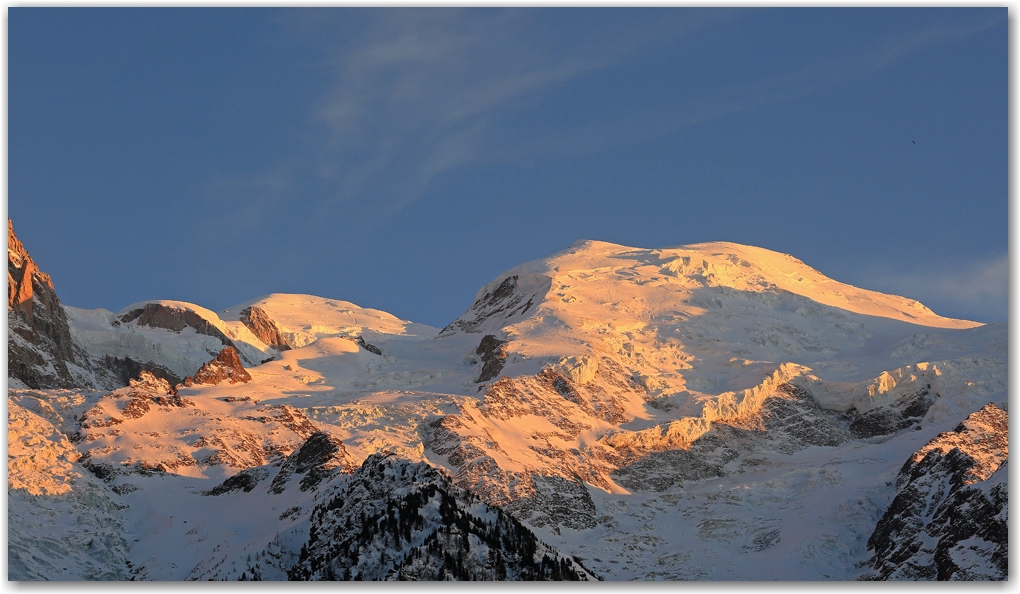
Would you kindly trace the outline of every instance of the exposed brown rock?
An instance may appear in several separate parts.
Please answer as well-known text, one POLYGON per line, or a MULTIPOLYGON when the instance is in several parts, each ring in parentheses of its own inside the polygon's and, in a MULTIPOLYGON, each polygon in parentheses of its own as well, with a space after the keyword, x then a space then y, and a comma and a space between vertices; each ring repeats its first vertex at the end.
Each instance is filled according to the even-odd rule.
POLYGON ((65 313, 55 292, 49 275, 41 272, 24 247, 14 234, 12 222, 8 219, 9 232, 8 237, 8 289, 9 297, 8 320, 9 324, 8 345, 8 376, 16 378, 33 388, 75 387, 79 382, 73 378, 66 364, 77 362, 65 313))
POLYGON ((227 346, 212 360, 203 365, 195 375, 186 377, 182 385, 188 387, 198 384, 204 384, 215 385, 227 379, 230 384, 250 382, 251 377, 241 364, 237 350, 233 347, 227 346))
POLYGON ((244 309, 240 312, 240 321, 251 330, 254 335, 265 344, 274 348, 280 351, 287 350, 292 348, 283 336, 275 323, 264 310, 256 306, 251 306, 244 309))
POLYGON ((9 228, 8 241, 9 265, 9 279, 8 283, 9 297, 9 309, 27 310, 30 314, 33 294, 32 287, 32 279, 35 274, 43 275, 52 290, 52 284, 48 276, 41 273, 38 268, 14 233, 12 222, 8 219, 9 228))
POLYGON ((340 338, 354 342, 360 347, 376 355, 382 355, 382 351, 374 345, 365 342, 364 337, 347 335, 345 336, 340 336, 340 338))

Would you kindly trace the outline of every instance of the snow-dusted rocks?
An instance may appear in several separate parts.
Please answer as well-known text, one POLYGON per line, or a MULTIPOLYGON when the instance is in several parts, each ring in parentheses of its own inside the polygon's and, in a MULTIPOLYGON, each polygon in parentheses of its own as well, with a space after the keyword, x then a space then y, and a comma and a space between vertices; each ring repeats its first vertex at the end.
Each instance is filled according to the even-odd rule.
POLYGON ((912 455, 898 474, 896 496, 868 541, 868 548, 875 552, 869 564, 879 572, 869 579, 906 580, 973 580, 1006 579, 1008 575, 1008 489, 1006 480, 1008 452, 1008 414, 992 403, 971 415, 953 431, 942 433, 912 455))
POLYGON ((299 490, 307 491, 317 486, 322 480, 331 476, 337 472, 351 472, 358 466, 346 450, 341 440, 337 439, 322 431, 317 431, 310 436, 302 446, 285 460, 270 487, 270 492, 281 493, 285 490, 289 481, 296 475, 301 475, 299 490))
POLYGON ((491 283, 476 296, 476 300, 467 312, 442 330, 440 335, 447 335, 457 331, 476 333, 485 329, 498 327, 500 322, 525 315, 537 301, 541 301, 544 295, 549 289, 548 282, 540 275, 525 276, 522 282, 517 273, 501 279, 498 285, 491 283))
POLYGON ((135 479, 125 476, 133 474, 171 473, 186 476, 220 479, 235 472, 283 458, 320 428, 303 413, 286 405, 262 405, 248 397, 208 397, 192 388, 180 386, 178 393, 165 381, 143 372, 140 380, 132 381, 130 386, 103 396, 81 416, 77 438, 84 456, 83 464, 99 477, 117 486, 130 483, 135 479))

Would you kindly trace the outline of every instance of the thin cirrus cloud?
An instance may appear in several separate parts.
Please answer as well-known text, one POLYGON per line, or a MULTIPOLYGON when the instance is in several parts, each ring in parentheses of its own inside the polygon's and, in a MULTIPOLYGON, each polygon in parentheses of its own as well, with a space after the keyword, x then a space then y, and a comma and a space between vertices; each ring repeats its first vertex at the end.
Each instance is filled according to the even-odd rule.
MULTIPOLYGON (((428 183, 441 173, 493 158, 498 148, 489 141, 493 129, 507 114, 539 104, 548 91, 624 60, 627 56, 688 30, 695 30, 727 16, 725 12, 698 12, 669 28, 655 22, 616 28, 595 37, 552 31, 533 10, 455 10, 305 11, 291 13, 279 23, 296 37, 313 38, 323 57, 317 71, 329 81, 327 93, 307 108, 310 134, 297 150, 305 159, 298 165, 293 155, 280 154, 273 169, 214 179, 205 189, 214 211, 207 220, 209 228, 223 227, 223 219, 239 217, 250 223, 271 224, 274 214, 294 209, 306 212, 306 221, 330 221, 337 208, 357 212, 358 226, 348 230, 355 237, 418 198, 428 183)), ((234 235, 252 233, 258 225, 231 226, 234 235)))
POLYGON ((953 317, 973 319, 984 322, 1003 321, 1007 319, 1009 290, 1009 261, 1007 253, 976 259, 962 259, 930 262, 906 266, 894 270, 877 268, 859 275, 859 286, 916 299, 933 309, 938 314, 953 317))
POLYGON ((352 200, 372 192, 393 212, 417 198, 426 184, 443 172, 500 157, 505 149, 493 142, 494 130, 507 116, 543 103, 548 93, 595 72, 614 66, 642 52, 732 17, 729 11, 690 11, 683 19, 649 20, 607 26, 604 22, 590 31, 552 31, 531 11, 387 11, 379 14, 356 43, 339 48, 333 68, 336 82, 312 121, 328 130, 320 156, 318 173, 325 182, 335 182, 334 200, 352 200))
POLYGON ((621 11, 621 19, 594 19, 588 24, 570 15, 568 26, 556 22, 556 11, 453 9, 360 11, 314 11, 295 13, 289 24, 295 34, 316 38, 325 58, 319 72, 329 80, 326 93, 309 108, 309 128, 315 131, 301 152, 307 157, 297 165, 292 155, 283 155, 273 171, 252 173, 252 180, 225 178, 212 185, 218 195, 244 194, 251 202, 240 206, 253 223, 295 206, 300 195, 307 221, 329 220, 337 208, 360 210, 354 236, 361 235, 421 196, 437 175, 487 162, 527 163, 552 157, 579 156, 631 145, 715 119, 863 80, 933 46, 966 37, 1002 24, 1002 18, 932 27, 872 42, 870 46, 844 48, 840 54, 822 58, 809 56, 774 75, 746 83, 725 82, 708 89, 695 86, 676 96, 628 98, 631 104, 599 107, 578 121, 530 125, 532 115, 541 119, 552 94, 607 70, 641 59, 651 51, 682 42, 723 22, 746 18, 749 11, 621 11))

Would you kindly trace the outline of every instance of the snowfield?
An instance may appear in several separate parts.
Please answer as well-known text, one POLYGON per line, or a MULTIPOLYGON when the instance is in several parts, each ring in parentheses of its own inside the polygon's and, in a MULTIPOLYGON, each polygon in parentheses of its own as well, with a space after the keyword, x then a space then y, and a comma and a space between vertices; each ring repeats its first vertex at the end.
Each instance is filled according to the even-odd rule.
MULTIPOLYGON (((897 477, 906 462, 942 446, 932 441, 990 403, 1007 410, 1007 326, 943 318, 914 300, 840 284, 788 255, 721 241, 653 250, 582 240, 561 253, 508 270, 480 290, 470 310, 441 330, 347 302, 306 295, 272 294, 216 312, 181 301, 148 301, 113 312, 65 307, 73 342, 93 357, 126 359, 184 380, 229 345, 237 350, 251 382, 181 385, 148 374, 115 391, 33 390, 9 377, 9 579, 235 579, 340 578, 565 577, 618 580, 850 580, 873 577, 880 564, 868 542, 898 492, 897 477), (334 513, 330 497, 369 497, 372 472, 394 483, 390 504, 334 513), (314 435, 330 452, 308 463, 314 435), (286 341, 279 349, 266 342, 267 332, 286 341), (442 547, 464 549, 447 558, 442 547)), ((947 575, 996 579, 992 535, 956 551, 947 575)), ((1004 483, 1008 446, 982 451, 964 436, 952 443, 985 461, 977 490, 1004 483)))

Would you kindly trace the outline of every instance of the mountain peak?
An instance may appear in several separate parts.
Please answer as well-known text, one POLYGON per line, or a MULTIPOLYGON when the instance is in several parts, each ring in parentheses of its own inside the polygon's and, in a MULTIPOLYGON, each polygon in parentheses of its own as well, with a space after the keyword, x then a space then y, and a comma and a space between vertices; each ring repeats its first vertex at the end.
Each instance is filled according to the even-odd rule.
MULTIPOLYGON (((615 300, 612 295, 631 301, 645 301, 647 293, 664 291, 669 294, 657 298, 663 307, 671 303, 689 302, 694 293, 710 289, 727 289, 762 295, 794 294, 822 305, 857 314, 891 319, 927 327, 962 329, 977 327, 980 323, 939 316, 916 300, 859 288, 833 280, 791 255, 763 248, 728 242, 709 242, 655 249, 639 248, 592 240, 578 240, 565 251, 515 267, 500 275, 477 293, 476 302, 497 291, 512 276, 520 294, 534 294, 536 304, 543 301, 555 309, 564 309, 563 303, 576 303, 579 296, 572 301, 567 293, 580 291, 602 293, 595 301, 615 300), (545 285, 555 294, 543 294, 545 285)), ((574 305, 567 308, 582 316, 582 307, 574 305)))
POLYGON ((13 231, 12 220, 8 218, 8 293, 9 299, 8 374, 32 388, 49 387, 68 387, 76 385, 77 381, 71 374, 68 364, 77 362, 65 313, 48 274, 41 271, 13 231))

